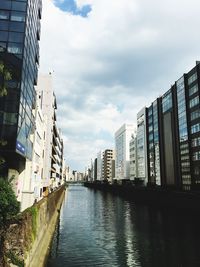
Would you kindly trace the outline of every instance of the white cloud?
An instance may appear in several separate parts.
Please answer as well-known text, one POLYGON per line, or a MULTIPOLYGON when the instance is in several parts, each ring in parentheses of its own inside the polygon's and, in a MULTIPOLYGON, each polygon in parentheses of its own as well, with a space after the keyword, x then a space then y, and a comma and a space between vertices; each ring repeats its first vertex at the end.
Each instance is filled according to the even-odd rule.
POLYGON ((200 22, 199 14, 200 2, 196 0, 170 0, 166 1, 154 0, 76 0, 79 7, 90 4, 92 9, 87 18, 72 15, 57 9, 51 0, 43 0, 43 11, 41 49, 41 72, 47 72, 54 69, 54 84, 58 102, 59 119, 65 136, 66 158, 73 168, 79 168, 84 169, 84 165, 91 159, 100 148, 113 145, 111 137, 120 125, 126 121, 135 123, 136 114, 144 104, 148 105, 160 94, 165 92, 173 82, 192 67, 198 58, 200 37, 197 28, 200 22))

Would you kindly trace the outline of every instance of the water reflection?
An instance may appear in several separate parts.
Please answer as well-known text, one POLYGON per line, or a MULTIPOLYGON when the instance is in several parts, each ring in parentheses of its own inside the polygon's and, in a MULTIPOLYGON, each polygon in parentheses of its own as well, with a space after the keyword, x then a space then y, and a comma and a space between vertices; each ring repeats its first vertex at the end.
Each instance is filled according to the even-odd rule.
POLYGON ((160 211, 151 207, 139 206, 110 194, 85 188, 81 186, 70 186, 67 194, 66 199, 61 211, 60 221, 54 236, 51 251, 47 265, 48 267, 69 266, 88 266, 123 266, 162 267, 196 267, 200 266, 200 248, 199 244, 200 236, 200 221, 198 216, 193 216, 190 214, 180 214, 170 211, 160 211))

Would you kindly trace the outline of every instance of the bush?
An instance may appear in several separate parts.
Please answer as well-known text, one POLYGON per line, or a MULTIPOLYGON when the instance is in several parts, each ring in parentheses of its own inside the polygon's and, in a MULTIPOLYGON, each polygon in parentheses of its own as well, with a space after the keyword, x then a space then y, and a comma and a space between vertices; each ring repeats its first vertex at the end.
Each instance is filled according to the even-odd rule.
POLYGON ((0 178, 0 228, 1 228, 5 227, 8 220, 18 213, 20 209, 20 205, 16 198, 14 191, 13 191, 11 183, 9 181, 2 178, 0 178))

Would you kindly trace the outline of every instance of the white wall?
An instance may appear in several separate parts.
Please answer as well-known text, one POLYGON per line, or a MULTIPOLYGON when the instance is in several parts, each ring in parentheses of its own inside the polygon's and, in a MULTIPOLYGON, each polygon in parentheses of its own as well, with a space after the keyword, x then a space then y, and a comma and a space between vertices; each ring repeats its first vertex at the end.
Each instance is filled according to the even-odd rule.
POLYGON ((119 180, 124 179, 129 179, 130 177, 130 156, 129 143, 132 135, 134 131, 134 125, 130 124, 124 124, 115 134, 115 148, 116 152, 115 171, 115 178, 119 180))
POLYGON ((146 185, 148 181, 147 168, 147 151, 146 132, 146 108, 144 107, 137 115, 137 178, 144 180, 144 182, 146 185))

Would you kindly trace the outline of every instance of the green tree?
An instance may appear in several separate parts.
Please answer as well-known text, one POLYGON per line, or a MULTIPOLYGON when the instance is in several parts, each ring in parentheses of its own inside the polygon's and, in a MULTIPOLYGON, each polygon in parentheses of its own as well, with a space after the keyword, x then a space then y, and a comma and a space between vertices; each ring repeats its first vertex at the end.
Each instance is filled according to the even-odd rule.
POLYGON ((18 214, 20 210, 20 205, 16 198, 14 191, 13 192, 11 181, 6 180, 2 178, 0 178, 0 266, 4 266, 3 257, 4 243, 5 235, 8 225, 10 219, 14 216, 18 214))
POLYGON ((18 213, 20 208, 19 202, 17 200, 14 191, 13 192, 11 181, 5 180, 7 179, 0 178, 0 226, 1 230, 7 223, 10 218, 18 213))

